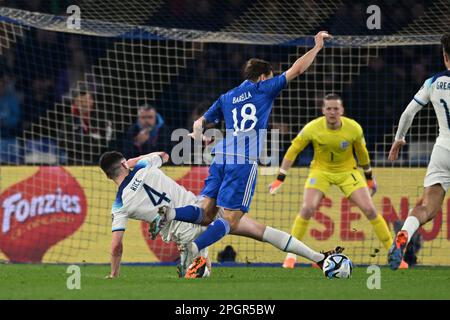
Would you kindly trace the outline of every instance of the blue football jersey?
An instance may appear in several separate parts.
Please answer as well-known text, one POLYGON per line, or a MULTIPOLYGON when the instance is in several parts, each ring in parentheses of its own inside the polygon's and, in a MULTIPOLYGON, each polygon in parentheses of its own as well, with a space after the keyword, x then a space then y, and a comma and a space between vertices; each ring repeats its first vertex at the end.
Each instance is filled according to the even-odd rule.
MULTIPOLYGON (((226 133, 224 139, 218 142, 211 152, 216 155, 216 161, 219 155, 227 155, 226 159, 232 159, 239 162, 243 159, 253 161, 257 161, 262 151, 267 133, 268 121, 272 108, 274 100, 287 83, 285 73, 267 80, 256 83, 246 79, 242 84, 235 88, 220 96, 204 115, 205 121, 218 123, 223 120, 225 121, 226 133)), ((231 160, 223 160, 228 163, 231 160)))

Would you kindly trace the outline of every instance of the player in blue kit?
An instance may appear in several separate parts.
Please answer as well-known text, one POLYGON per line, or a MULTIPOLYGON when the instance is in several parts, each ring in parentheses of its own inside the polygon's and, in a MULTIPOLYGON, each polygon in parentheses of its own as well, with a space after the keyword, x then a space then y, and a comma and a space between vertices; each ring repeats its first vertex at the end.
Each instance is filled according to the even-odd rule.
MULTIPOLYGON (((250 59, 245 66, 244 75, 246 80, 237 87, 220 96, 217 100, 202 117, 194 122, 191 138, 198 139, 203 139, 203 131, 207 123, 218 123, 224 119, 226 128, 226 136, 213 148, 214 159, 210 166, 209 175, 201 194, 205 199, 201 208, 196 206, 187 206, 173 209, 167 206, 160 210, 161 219, 158 224, 163 225, 173 220, 189 222, 209 226, 192 244, 192 252, 197 252, 209 246, 218 241, 227 234, 238 227, 241 217, 248 212, 255 187, 256 182, 258 162, 267 131, 268 123, 274 100, 289 81, 294 79, 307 70, 324 44, 324 39, 332 38, 327 32, 321 31, 315 37, 315 46, 296 61, 289 70, 274 78, 271 65, 267 62, 259 59, 250 59), (213 222, 217 207, 223 208, 223 215, 213 222)), ((187 274, 194 273, 200 264, 204 263, 199 256, 190 267, 187 274)))

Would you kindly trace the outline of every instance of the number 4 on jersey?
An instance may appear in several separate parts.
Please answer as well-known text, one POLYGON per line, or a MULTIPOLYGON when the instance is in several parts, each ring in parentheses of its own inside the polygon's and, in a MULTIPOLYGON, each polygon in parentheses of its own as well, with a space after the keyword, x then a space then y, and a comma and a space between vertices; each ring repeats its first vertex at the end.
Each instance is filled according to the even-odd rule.
POLYGON ((157 206, 161 204, 163 200, 169 203, 170 203, 171 200, 166 196, 168 194, 164 193, 166 192, 160 193, 154 189, 149 186, 145 184, 144 183, 143 187, 147 193, 151 201, 154 206, 157 206), (155 196, 158 197, 158 200, 156 200, 155 196))

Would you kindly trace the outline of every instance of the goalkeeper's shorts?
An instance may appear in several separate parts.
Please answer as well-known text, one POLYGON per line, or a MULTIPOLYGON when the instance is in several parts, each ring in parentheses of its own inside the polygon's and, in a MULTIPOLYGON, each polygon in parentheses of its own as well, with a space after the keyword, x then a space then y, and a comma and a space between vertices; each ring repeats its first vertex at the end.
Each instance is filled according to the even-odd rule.
POLYGON ((359 189, 367 186, 366 180, 357 169, 353 169, 353 170, 335 173, 325 171, 316 169, 311 169, 307 179, 305 183, 305 188, 310 188, 317 189, 321 191, 326 195, 331 185, 337 185, 348 199, 353 192, 359 189))

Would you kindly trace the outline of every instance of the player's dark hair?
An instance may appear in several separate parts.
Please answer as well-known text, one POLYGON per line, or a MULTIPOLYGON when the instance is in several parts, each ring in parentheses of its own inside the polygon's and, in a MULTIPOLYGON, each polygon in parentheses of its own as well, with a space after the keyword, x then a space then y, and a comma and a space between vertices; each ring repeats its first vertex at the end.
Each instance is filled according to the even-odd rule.
POLYGON ((340 100, 342 103, 342 98, 338 94, 332 93, 330 93, 326 95, 325 96, 323 99, 324 102, 330 100, 340 100))
POLYGON ((114 179, 115 178, 120 174, 121 164, 122 160, 124 160, 124 157, 122 153, 115 151, 110 151, 102 154, 99 161, 99 164, 101 168, 110 179, 114 179))
POLYGON ((139 111, 146 111, 155 110, 156 113, 156 108, 153 106, 148 104, 144 104, 139 107, 139 111))
POLYGON ((443 47, 443 49, 449 59, 450 59, 450 33, 445 33, 441 38, 441 43, 443 47))
POLYGON ((243 70, 243 74, 244 78, 253 81, 257 81, 258 77, 259 77, 263 74, 267 76, 273 71, 271 64, 268 62, 260 59, 254 58, 250 58, 245 65, 243 70))
POLYGON ((78 90, 74 90, 74 98, 76 98, 78 96, 82 95, 86 95, 88 92, 89 91, 87 85, 82 83, 81 85, 80 83, 78 90))

